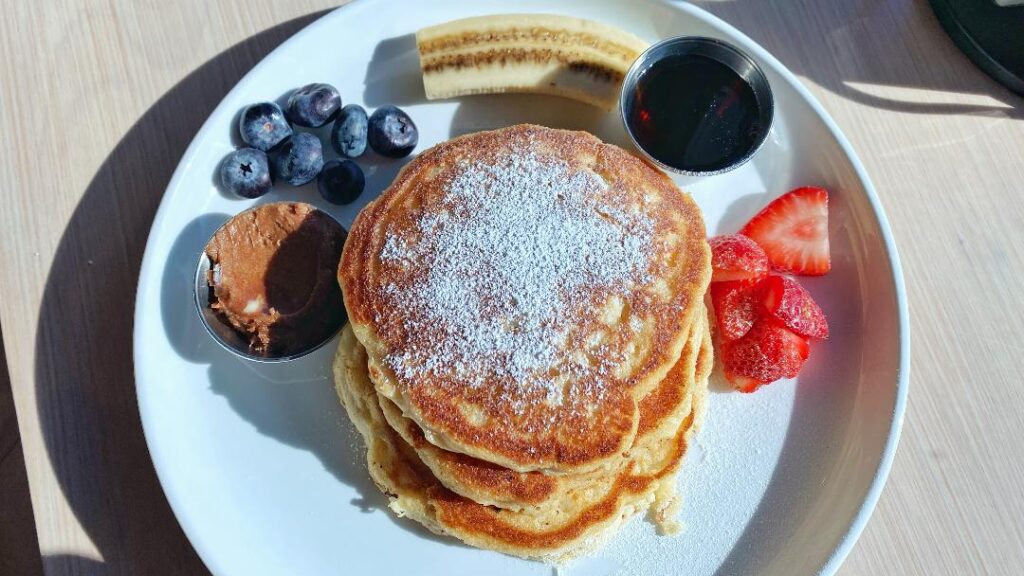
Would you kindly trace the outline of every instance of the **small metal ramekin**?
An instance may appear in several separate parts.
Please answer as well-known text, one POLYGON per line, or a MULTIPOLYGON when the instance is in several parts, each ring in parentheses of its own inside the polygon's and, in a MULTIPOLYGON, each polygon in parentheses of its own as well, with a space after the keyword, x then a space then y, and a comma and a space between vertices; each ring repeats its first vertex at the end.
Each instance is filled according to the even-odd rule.
POLYGON ((619 103, 621 117, 626 131, 634 145, 647 160, 667 171, 690 176, 712 176, 732 170, 746 163, 761 148, 771 129, 774 116, 774 100, 769 82, 760 67, 747 55, 734 46, 718 39, 694 36, 678 36, 663 40, 652 45, 639 56, 627 72, 622 85, 619 103), (706 171, 693 171, 665 164, 642 147, 635 135, 630 122, 636 102, 635 88, 642 76, 650 70, 655 63, 665 58, 686 54, 695 54, 715 60, 727 66, 737 73, 753 90, 760 114, 759 120, 764 127, 758 139, 746 154, 730 165, 718 169, 706 171))
MULTIPOLYGON (((330 334, 323 340, 307 348, 286 356, 262 356, 254 354, 250 351, 249 341, 236 331, 233 326, 213 310, 209 305, 211 287, 207 279, 212 266, 206 250, 209 240, 199 255, 194 284, 194 300, 197 312, 206 330, 215 342, 225 349, 239 357, 247 360, 264 363, 279 363, 294 360, 312 353, 325 345, 333 339, 345 324, 339 325, 338 330, 330 334)), ((223 224, 211 235, 211 239, 232 220, 241 215, 267 205, 263 204, 245 210, 223 224)), ((337 222, 335 218, 326 212, 321 210, 319 211, 337 222)))

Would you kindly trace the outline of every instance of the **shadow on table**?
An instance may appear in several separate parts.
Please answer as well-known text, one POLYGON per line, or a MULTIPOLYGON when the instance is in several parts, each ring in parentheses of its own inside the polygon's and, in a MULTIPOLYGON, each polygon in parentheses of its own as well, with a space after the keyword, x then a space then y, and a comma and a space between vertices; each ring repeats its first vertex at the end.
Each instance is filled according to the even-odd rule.
POLYGON ((35 352, 38 415, 51 467, 73 512, 102 557, 102 562, 66 555, 44 557, 47 573, 118 574, 201 574, 207 571, 183 535, 158 484, 143 437, 133 385, 132 328, 135 289, 144 246, 155 211, 171 175, 191 139, 220 100, 253 65, 289 36, 323 14, 310 14, 273 27, 230 48, 195 70, 164 95, 139 119, 103 162, 84 194, 61 238, 43 293, 35 352))
POLYGON ((79 555, 67 554, 57 554, 53 555, 42 555, 43 574, 49 575, 80 574, 86 575, 99 574, 107 574, 117 572, 111 570, 111 566, 102 561, 88 558, 79 555))
POLYGON ((35 525, 23 450, 18 425, 3 339, 2 328, 0 328, 0 574, 13 574, 30 576, 42 573, 37 533, 35 525))
POLYGON ((927 2, 923 0, 856 0, 849 2, 817 3, 815 11, 832 11, 827 17, 814 20, 787 16, 803 4, 789 0, 761 0, 755 9, 735 0, 694 0, 696 4, 735 26, 769 51, 795 73, 842 97, 869 106, 905 113, 972 115, 986 117, 1024 119, 1022 99, 984 74, 956 47, 941 27, 927 2), (978 103, 926 102, 922 98, 934 99, 943 92, 977 96, 978 103), (904 97, 892 96, 901 92, 890 88, 907 89, 904 97), (876 93, 880 87, 887 93, 883 96, 876 93))

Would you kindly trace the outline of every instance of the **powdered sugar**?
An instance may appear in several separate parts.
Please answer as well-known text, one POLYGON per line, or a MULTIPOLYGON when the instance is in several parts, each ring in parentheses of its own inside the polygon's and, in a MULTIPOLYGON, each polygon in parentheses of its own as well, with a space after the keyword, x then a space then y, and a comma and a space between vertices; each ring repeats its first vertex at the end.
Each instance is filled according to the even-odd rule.
POLYGON ((595 173, 571 168, 561 160, 521 151, 491 163, 463 163, 448 185, 444 198, 417 220, 418 237, 387 236, 381 253, 384 264, 425 271, 421 278, 407 286, 388 285, 384 291, 400 305, 416 309, 406 328, 417 331, 429 327, 442 330, 442 337, 430 345, 405 350, 384 359, 393 369, 410 377, 425 373, 444 373, 476 386, 488 375, 530 388, 540 388, 551 403, 563 401, 565 376, 582 371, 606 374, 609 366, 581 361, 566 344, 565 326, 575 323, 586 289, 620 293, 637 284, 647 282, 652 224, 644 215, 627 212, 607 202, 607 184, 595 173))
MULTIPOLYGON (((794 390, 790 382, 777 382, 753 394, 711 393, 704 426, 689 446, 676 485, 683 502, 679 518, 683 531, 675 536, 660 536, 655 526, 641 517, 629 523, 605 548, 562 571, 568 576, 664 576, 702 574, 737 574, 786 573, 795 558, 805 553, 793 539, 793 523, 803 517, 792 513, 815 502, 805 491, 811 486, 820 489, 816 475, 801 477, 795 472, 810 464, 803 459, 821 439, 811 430, 801 432, 808 444, 793 448, 798 465, 771 481, 785 461, 781 459, 784 444, 791 440, 794 390), (771 559, 789 558, 767 570, 771 559), (792 554, 778 554, 787 541, 792 554)), ((711 390, 726 390, 720 366, 712 374, 711 390)), ((823 510, 829 510, 829 501, 818 501, 823 510)))

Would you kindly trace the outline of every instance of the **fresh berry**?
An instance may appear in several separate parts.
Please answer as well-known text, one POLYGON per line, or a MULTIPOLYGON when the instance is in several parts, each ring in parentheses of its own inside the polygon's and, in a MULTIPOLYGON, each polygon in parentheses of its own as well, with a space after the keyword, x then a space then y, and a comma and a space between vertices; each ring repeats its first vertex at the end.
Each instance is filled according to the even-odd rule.
POLYGON ((759 281, 729 281, 725 282, 712 283, 710 287, 710 295, 719 331, 724 340, 734 340, 742 337, 749 331, 754 322, 760 299, 760 292, 759 281))
POLYGON ((367 134, 368 118, 364 108, 356 104, 350 104, 342 108, 334 124, 331 134, 331 143, 335 150, 343 157, 354 158, 361 156, 365 151, 367 144, 367 134))
POLYGON ((243 111, 240 117, 239 124, 241 139, 251 147, 266 152, 272 149, 292 135, 292 129, 286 120, 281 109, 277 104, 270 102, 263 102, 247 106, 243 111))
POLYGON ((312 83, 293 91, 287 102, 287 118, 293 124, 304 127, 320 127, 332 119, 337 113, 342 103, 340 94, 332 85, 320 83, 312 83))
POLYGON ((326 163, 318 179, 318 189, 324 199, 334 204, 345 205, 355 201, 361 194, 365 185, 365 178, 362 170, 354 161, 346 160, 333 160, 326 163))
POLYGON ((827 339, 829 335, 827 321, 823 312, 807 291, 794 279, 783 276, 771 275, 762 282, 762 296, 764 305, 767 311, 793 331, 803 336, 823 339, 827 339))
POLYGON ((402 110, 394 106, 389 105, 376 109, 368 121, 368 142, 371 148, 383 156, 397 158, 406 156, 413 150, 418 142, 418 130, 410 117, 402 110))
POLYGON ((712 237, 709 242, 711 248, 712 274, 712 282, 756 279, 764 276, 769 268, 768 257, 760 246, 748 237, 738 234, 712 237))
POLYGON ((798 274, 821 275, 830 271, 830 257, 828 231, 828 194, 825 189, 813 187, 802 187, 789 192, 770 203, 739 232, 751 238, 763 248, 772 266, 778 269, 798 274))
POLYGON ((226 157, 220 167, 220 178, 224 189, 232 193, 245 198, 256 198, 263 195, 271 189, 272 183, 267 155, 263 151, 251 148, 243 148, 233 152, 226 157))
POLYGON ((275 177, 296 186, 305 184, 316 178, 320 173, 324 165, 322 145, 319 139, 315 135, 307 133, 296 133, 293 137, 283 144, 275 159, 275 177))
POLYGON ((760 314, 747 334, 737 340, 722 342, 722 358, 724 370, 728 376, 733 376, 733 382, 749 388, 751 380, 763 383, 769 383, 782 378, 791 378, 796 376, 809 355, 809 345, 806 339, 792 332, 774 318, 766 314, 760 314), (745 378, 741 382, 737 377, 745 378))
POLYGON ((726 379, 731 382, 738 391, 745 393, 751 393, 767 383, 755 379, 744 376, 742 376, 725 371, 726 379))

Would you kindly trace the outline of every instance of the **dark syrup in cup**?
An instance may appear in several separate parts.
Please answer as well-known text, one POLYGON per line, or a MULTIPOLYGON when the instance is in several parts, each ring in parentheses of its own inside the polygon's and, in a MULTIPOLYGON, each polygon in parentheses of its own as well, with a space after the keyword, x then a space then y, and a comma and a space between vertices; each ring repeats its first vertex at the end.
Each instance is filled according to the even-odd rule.
POLYGON ((765 140, 772 121, 772 100, 767 81, 753 62, 733 47, 714 39, 682 37, 668 40, 654 46, 642 55, 628 75, 623 90, 622 113, 627 129, 639 149, 652 160, 670 170, 697 175, 715 174, 737 167, 749 159, 765 140))
POLYGON ((668 58, 657 63, 640 79, 637 88, 637 105, 631 120, 639 144, 662 163, 694 171, 716 171, 728 166, 740 159, 754 146, 761 134, 758 104, 752 88, 729 67, 710 58, 698 55, 683 55, 668 58))

